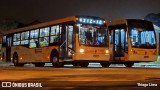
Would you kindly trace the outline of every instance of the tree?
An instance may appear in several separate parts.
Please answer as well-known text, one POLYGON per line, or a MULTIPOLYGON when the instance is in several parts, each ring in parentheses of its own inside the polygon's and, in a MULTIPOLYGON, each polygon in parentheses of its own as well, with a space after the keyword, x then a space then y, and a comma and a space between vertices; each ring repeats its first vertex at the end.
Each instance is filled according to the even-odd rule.
POLYGON ((1 22, 0 23, 0 31, 3 32, 13 29, 17 28, 18 24, 17 22, 11 19, 7 18, 5 19, 1 22))
POLYGON ((151 13, 147 15, 146 15, 144 19, 150 21, 154 24, 158 26, 159 28, 160 26, 160 13, 157 14, 151 13))
POLYGON ((15 20, 8 18, 7 18, 5 19, 1 22, 0 23, 0 32, 2 32, 2 33, 6 31, 12 30, 18 28, 22 28, 20 27, 28 26, 24 24, 15 20))

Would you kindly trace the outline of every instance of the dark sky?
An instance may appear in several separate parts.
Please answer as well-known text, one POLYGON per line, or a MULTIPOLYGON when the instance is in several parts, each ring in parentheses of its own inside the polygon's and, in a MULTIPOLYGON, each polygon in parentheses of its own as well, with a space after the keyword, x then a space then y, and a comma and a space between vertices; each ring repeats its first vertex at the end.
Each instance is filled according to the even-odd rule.
POLYGON ((48 21, 59 18, 68 16, 77 15, 88 15, 97 16, 105 18, 109 20, 121 19, 126 18, 138 18, 142 19, 143 18, 149 13, 160 13, 160 0, 0 0, 0 20, 2 20, 4 18, 11 18, 19 21, 24 23, 28 23, 33 21, 35 20, 39 20, 43 22, 48 21))

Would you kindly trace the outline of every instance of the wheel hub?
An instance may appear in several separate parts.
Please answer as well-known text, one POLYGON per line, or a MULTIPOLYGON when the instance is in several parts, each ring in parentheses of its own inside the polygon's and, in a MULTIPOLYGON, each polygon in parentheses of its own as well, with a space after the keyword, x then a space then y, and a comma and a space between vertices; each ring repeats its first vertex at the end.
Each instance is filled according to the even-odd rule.
POLYGON ((17 58, 15 58, 14 61, 14 63, 17 63, 17 58))

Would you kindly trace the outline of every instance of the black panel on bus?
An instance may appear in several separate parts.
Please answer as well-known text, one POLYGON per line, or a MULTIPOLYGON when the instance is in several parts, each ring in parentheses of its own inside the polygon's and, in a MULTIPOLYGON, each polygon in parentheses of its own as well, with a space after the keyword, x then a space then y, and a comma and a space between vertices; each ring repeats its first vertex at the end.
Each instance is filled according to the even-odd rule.
POLYGON ((135 28, 136 27, 141 28, 152 29, 153 31, 153 26, 152 22, 144 20, 136 19, 128 19, 127 22, 128 22, 128 26, 132 28, 132 27, 135 28))

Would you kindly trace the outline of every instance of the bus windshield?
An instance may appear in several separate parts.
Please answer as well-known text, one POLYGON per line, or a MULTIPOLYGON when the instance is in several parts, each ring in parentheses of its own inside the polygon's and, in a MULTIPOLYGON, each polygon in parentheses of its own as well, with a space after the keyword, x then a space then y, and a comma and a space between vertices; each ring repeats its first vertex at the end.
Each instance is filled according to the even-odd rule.
POLYGON ((104 28, 97 26, 81 26, 83 25, 79 26, 79 37, 80 45, 96 46, 102 46, 106 47, 108 45, 107 41, 108 43, 107 36, 107 32, 106 28, 102 27, 104 28))
POLYGON ((139 48, 146 48, 155 49, 156 47, 156 41, 155 34, 154 30, 150 30, 141 28, 132 28, 130 31, 130 38, 132 43, 132 47, 139 48))

